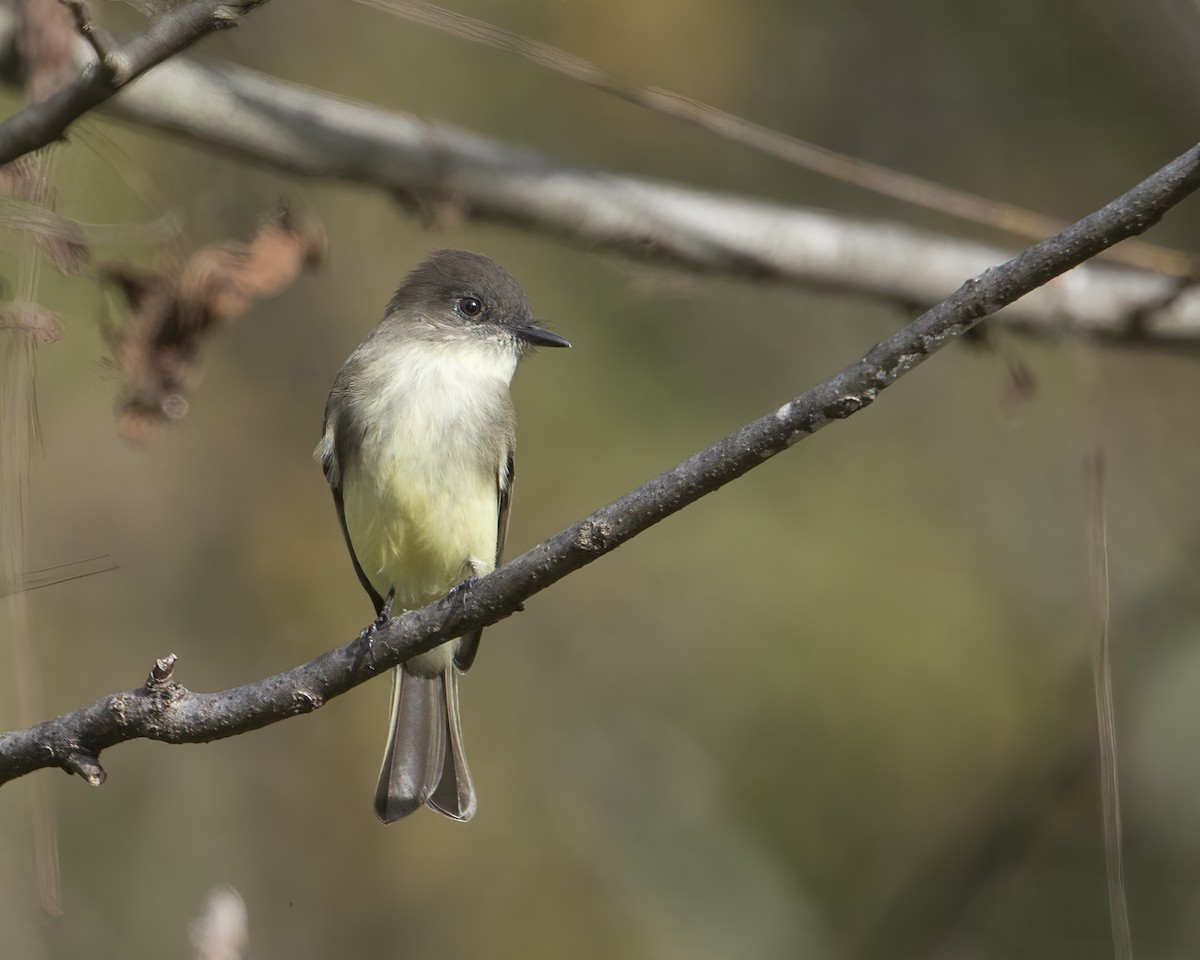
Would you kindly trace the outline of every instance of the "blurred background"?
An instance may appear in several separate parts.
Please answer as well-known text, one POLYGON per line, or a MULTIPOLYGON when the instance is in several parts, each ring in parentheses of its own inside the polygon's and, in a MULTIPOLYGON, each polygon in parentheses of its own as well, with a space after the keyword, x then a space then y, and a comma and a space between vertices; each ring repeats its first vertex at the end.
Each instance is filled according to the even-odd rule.
MULTIPOLYGON (((1029 339, 988 320, 985 341, 955 344, 868 410, 818 435, 533 599, 525 612, 490 629, 462 692, 466 743, 481 806, 466 827, 425 811, 385 829, 370 806, 386 725, 388 681, 375 680, 309 715, 213 745, 176 747, 141 741, 107 751, 103 789, 49 770, 0 790, 0 926, 10 958, 189 956, 187 925, 214 884, 231 884, 247 903, 251 957, 1056 957, 1111 957, 1090 658, 1096 620, 1088 571, 1088 453, 1099 444, 1108 463, 1113 662, 1133 943, 1148 958, 1200 952, 1200 499, 1200 360, 1189 348, 1107 347, 1029 339), (29 791, 35 778, 50 786, 58 828, 64 916, 48 917, 37 904, 29 791), (1014 392, 1014 368, 1033 385, 1014 392)), ((26 594, 49 717, 141 682, 156 657, 178 653, 177 680, 196 690, 216 690, 271 675, 353 638, 373 614, 347 557, 326 484, 311 458, 330 382, 405 272, 431 249, 455 245, 494 256, 522 282, 537 312, 576 347, 530 359, 515 381, 521 460, 507 553, 515 555, 837 370, 910 317, 870 298, 679 273, 498 224, 428 230, 372 189, 295 178, 93 115, 57 159, 58 210, 86 222, 132 222, 178 212, 191 245, 252 235, 258 215, 284 195, 325 222, 329 260, 209 342, 188 417, 137 445, 120 437, 100 321, 122 307, 94 281, 44 272, 37 299, 65 319, 65 335, 36 358, 40 427, 25 525, 30 569, 108 554, 118 570, 26 594)), ((832 0, 530 0, 502 5, 460 0, 454 8, 574 51, 633 83, 663 86, 830 148, 1071 220, 1098 207, 1193 144, 1200 128, 1200 7, 1171 0, 982 4, 832 0)), ((469 128, 571 162, 932 228, 997 241, 997 237, 826 180, 614 100, 527 63, 347 2, 295 0, 268 5, 196 50, 313 87, 469 128)), ((1200 241, 1195 199, 1168 217, 1149 239, 1195 251, 1200 241)), ((10 644, 0 645, 0 727, 19 726, 10 644)), ((102 255, 153 267, 156 250, 129 244, 102 255)), ((115 29, 139 29, 128 7, 99 8, 115 29)))

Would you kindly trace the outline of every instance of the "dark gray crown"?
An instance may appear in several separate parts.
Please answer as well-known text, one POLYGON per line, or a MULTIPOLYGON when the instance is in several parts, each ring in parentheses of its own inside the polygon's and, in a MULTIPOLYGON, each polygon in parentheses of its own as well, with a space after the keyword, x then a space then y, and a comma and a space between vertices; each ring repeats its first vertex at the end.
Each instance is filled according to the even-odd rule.
POLYGON ((490 323, 511 328, 523 328, 533 323, 532 308, 519 284, 507 271, 488 257, 466 251, 449 249, 435 252, 411 271, 391 299, 386 310, 389 315, 401 308, 416 307, 437 318, 454 318, 464 323, 490 323), (470 297, 481 304, 480 312, 473 316, 462 309, 461 304, 470 297))

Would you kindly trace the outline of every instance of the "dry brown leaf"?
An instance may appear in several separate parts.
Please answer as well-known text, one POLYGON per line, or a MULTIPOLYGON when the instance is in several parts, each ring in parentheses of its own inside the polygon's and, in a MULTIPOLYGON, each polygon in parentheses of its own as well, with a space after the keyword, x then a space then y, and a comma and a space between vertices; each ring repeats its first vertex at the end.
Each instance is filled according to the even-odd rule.
POLYGON ((184 267, 179 283, 180 294, 185 301, 202 305, 208 322, 229 320, 241 315, 253 300, 276 295, 292 283, 301 270, 318 266, 325 253, 325 237, 319 227, 308 221, 297 221, 288 213, 281 213, 261 225, 254 239, 249 244, 233 241, 210 245, 197 252, 184 267))
POLYGON ((197 355, 204 341, 222 325, 244 313, 254 300, 279 294, 293 282, 302 270, 318 266, 325 253, 325 233, 318 222, 279 211, 265 220, 250 243, 231 241, 209 245, 196 252, 177 272, 150 271, 121 264, 102 264, 100 273, 120 288, 130 309, 129 320, 121 329, 107 328, 113 364, 124 380, 121 408, 121 432, 133 439, 145 439, 159 423, 184 417, 189 406, 186 397, 195 377, 197 355))

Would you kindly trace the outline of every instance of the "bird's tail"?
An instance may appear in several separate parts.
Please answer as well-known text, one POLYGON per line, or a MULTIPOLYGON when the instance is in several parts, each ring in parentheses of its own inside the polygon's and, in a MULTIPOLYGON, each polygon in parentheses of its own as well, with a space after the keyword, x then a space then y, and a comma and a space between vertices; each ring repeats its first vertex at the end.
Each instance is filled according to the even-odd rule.
POLYGON ((400 666, 394 671, 391 728, 375 797, 375 811, 381 821, 389 823, 408 815, 426 803, 448 817, 464 821, 472 817, 476 808, 476 799, 463 752, 458 702, 457 669, 451 664, 438 676, 427 678, 410 673, 400 666))

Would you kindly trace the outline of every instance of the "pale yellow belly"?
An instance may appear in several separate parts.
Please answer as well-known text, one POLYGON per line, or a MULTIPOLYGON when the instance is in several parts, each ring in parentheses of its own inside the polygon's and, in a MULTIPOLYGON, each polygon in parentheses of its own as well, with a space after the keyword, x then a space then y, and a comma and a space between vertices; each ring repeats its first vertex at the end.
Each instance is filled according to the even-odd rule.
MULTIPOLYGON (((386 455, 375 462, 380 468, 372 478, 366 470, 352 470, 344 477, 342 490, 345 523, 358 563, 374 589, 384 598, 395 589, 393 612, 421 607, 445 595, 451 588, 473 575, 482 575, 493 570, 496 551, 498 505, 494 480, 474 470, 449 477, 434 464, 386 455)), ((407 666, 413 673, 435 675, 448 666, 455 646, 453 642, 410 660, 407 666)))

